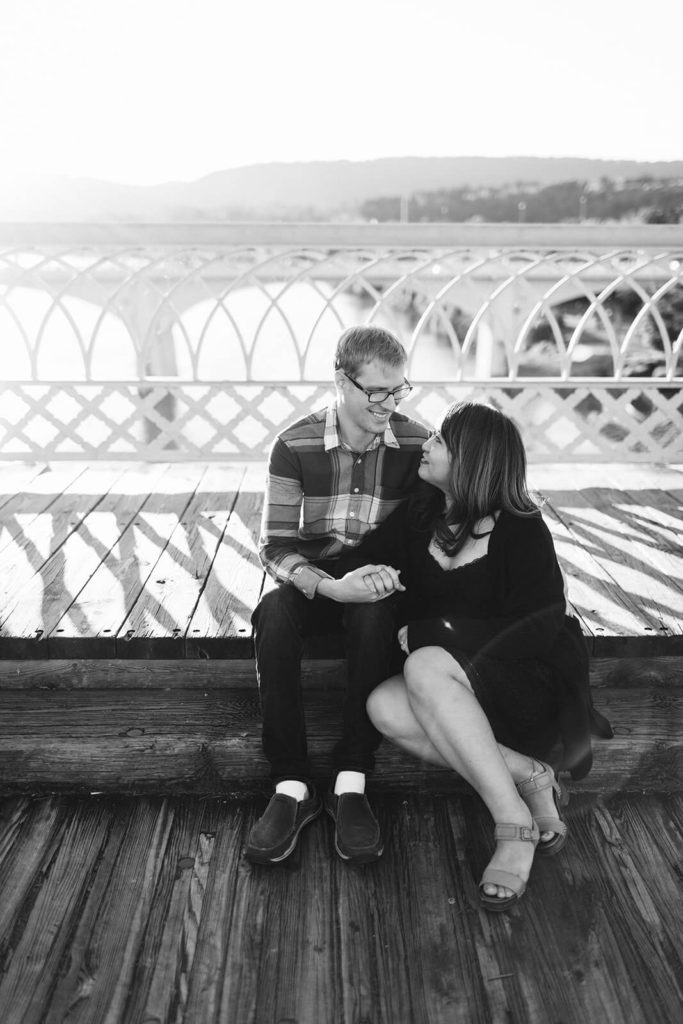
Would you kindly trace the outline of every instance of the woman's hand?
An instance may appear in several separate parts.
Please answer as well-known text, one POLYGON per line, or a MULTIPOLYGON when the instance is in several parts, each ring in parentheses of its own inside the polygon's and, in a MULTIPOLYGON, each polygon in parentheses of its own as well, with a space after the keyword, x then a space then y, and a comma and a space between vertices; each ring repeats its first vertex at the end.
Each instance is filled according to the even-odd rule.
POLYGON ((408 640, 408 626, 404 624, 399 630, 397 636, 399 645, 402 650, 406 655, 410 653, 407 640, 408 640))
POLYGON ((349 572, 339 579, 322 579, 318 585, 316 594, 343 603, 372 603, 390 596, 395 592, 405 590, 399 579, 399 571, 390 566, 382 565, 367 565, 349 572))
POLYGON ((363 577, 365 583, 368 588, 375 593, 377 599, 381 599, 397 591, 405 591, 405 587, 400 580, 400 570, 397 570, 390 566, 386 565, 371 566, 363 567, 364 576, 363 577))

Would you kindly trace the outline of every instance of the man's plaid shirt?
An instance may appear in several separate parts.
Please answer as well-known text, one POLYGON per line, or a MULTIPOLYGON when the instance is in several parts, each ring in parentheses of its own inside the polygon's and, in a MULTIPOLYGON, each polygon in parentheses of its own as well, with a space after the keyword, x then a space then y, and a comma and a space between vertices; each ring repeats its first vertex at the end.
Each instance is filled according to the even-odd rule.
POLYGON ((336 407, 332 406, 308 416, 285 429, 275 440, 270 453, 259 553, 266 571, 277 581, 295 584, 309 599, 313 597, 320 579, 330 575, 314 563, 322 560, 338 558, 343 552, 359 544, 363 536, 385 519, 410 492, 416 480, 422 445, 429 435, 427 428, 399 413, 394 413, 386 430, 362 453, 352 452, 340 439, 336 407))

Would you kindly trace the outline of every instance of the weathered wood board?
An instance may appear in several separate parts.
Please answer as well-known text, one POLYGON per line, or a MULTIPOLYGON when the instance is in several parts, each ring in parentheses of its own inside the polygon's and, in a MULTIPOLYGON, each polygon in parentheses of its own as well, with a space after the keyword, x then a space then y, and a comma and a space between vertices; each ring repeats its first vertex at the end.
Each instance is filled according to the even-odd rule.
POLYGON ((264 802, 259 799, 238 802, 181 798, 48 798, 7 800, 0 804, 0 885, 13 899, 0 901, 0 1002, 3 1024, 58 1024, 103 1021, 113 1024, 255 1022, 259 1024, 357 1024, 362 1021, 432 1024, 515 1022, 678 1024, 683 1004, 681 944, 680 851, 683 846, 683 795, 580 797, 567 810, 570 840, 559 856, 535 861, 525 898, 509 914, 489 915, 477 905, 477 884, 492 851, 492 824, 480 801, 471 795, 377 795, 375 805, 386 845, 380 862, 360 869, 345 864, 334 854, 331 824, 325 815, 305 830, 293 855, 279 867, 251 866, 242 858, 247 835, 264 802))

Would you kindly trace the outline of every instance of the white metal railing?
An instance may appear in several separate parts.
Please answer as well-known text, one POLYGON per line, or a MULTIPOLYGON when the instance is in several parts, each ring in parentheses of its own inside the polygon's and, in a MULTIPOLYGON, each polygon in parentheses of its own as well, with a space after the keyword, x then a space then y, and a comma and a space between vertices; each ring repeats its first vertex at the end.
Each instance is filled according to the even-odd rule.
POLYGON ((514 416, 522 427, 532 461, 614 460, 683 461, 683 230, 677 226, 210 224, 70 225, 0 224, 0 357, 4 371, 0 407, 0 458, 263 458, 275 430, 329 397, 333 348, 342 329, 352 323, 373 322, 395 329, 409 351, 408 375, 417 388, 402 408, 431 423, 453 397, 483 396, 514 416))

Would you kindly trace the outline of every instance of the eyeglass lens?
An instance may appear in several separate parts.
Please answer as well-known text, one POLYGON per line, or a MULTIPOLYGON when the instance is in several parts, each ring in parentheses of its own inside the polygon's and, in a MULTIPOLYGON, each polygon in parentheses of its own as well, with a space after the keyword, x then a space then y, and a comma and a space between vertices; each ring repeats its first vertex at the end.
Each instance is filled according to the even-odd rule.
POLYGON ((381 402, 386 400, 391 394, 397 402, 405 398, 409 394, 412 389, 409 385, 404 385, 392 391, 387 390, 381 391, 371 391, 367 392, 369 400, 372 402, 381 402))

